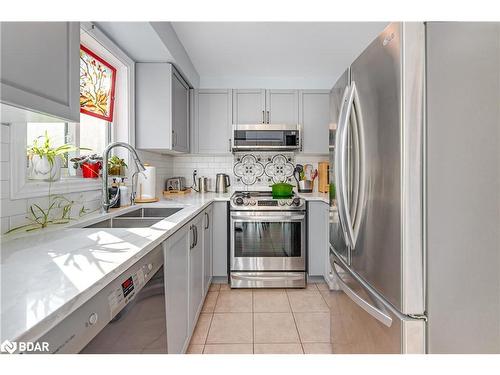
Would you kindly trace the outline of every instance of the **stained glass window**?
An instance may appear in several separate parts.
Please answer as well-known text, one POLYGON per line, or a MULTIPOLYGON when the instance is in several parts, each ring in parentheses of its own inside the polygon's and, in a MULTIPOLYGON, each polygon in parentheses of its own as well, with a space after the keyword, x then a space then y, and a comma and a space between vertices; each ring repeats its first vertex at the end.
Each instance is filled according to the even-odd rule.
POLYGON ((80 47, 80 112, 92 116, 111 122, 113 121, 114 96, 116 75, 116 69, 107 62, 82 45, 80 47))

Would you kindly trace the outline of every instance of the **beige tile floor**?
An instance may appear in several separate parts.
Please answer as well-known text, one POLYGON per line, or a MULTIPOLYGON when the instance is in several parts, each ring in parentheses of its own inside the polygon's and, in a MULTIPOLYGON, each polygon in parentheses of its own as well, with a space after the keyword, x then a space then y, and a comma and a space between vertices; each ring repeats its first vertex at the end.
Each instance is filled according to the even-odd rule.
POLYGON ((226 284, 212 284, 199 318, 188 349, 188 354, 325 354, 332 353, 332 346, 330 342, 330 309, 326 292, 329 288, 323 283, 313 284, 304 289, 231 289, 226 284))

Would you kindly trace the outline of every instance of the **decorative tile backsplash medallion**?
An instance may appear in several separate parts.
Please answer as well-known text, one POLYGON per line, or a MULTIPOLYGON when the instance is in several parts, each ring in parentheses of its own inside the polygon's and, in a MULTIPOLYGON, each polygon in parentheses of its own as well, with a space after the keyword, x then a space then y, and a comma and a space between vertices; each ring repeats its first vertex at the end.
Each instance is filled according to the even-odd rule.
POLYGON ((257 187, 260 185, 267 187, 271 184, 284 181, 288 182, 292 182, 293 176, 293 171, 295 166, 294 153, 282 153, 278 154, 272 153, 264 153, 252 154, 236 153, 233 159, 233 171, 236 178, 235 185, 241 187, 257 187))

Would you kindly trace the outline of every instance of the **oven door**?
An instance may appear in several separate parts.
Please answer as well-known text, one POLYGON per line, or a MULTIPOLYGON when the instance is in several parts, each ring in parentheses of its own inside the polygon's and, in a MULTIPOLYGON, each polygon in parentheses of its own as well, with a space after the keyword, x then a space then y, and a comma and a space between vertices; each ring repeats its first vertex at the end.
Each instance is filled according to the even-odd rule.
POLYGON ((232 271, 305 271, 305 212, 301 211, 291 212, 233 212, 231 214, 231 257, 230 262, 232 271))

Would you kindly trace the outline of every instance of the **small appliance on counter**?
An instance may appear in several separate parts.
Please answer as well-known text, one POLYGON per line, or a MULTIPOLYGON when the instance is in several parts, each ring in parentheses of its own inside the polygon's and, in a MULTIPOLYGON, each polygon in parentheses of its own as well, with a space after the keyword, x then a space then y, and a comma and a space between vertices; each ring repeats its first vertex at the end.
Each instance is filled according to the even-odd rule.
POLYGON ((155 167, 145 163, 144 166, 146 170, 138 174, 137 193, 135 201, 137 203, 149 203, 156 202, 160 199, 156 197, 156 169, 155 167))
POLYGON ((216 188, 215 192, 218 193, 227 193, 228 191, 228 187, 232 185, 230 183, 230 179, 229 175, 221 173, 216 174, 216 188))
POLYGON ((187 189, 186 185, 186 181, 185 177, 173 177, 167 179, 165 185, 165 191, 179 191, 177 192, 183 191, 187 189))
POLYGON ((206 177, 202 176, 197 179, 197 172, 196 168, 193 172, 193 182, 192 189, 197 192, 201 193, 208 192, 208 177, 206 177))

